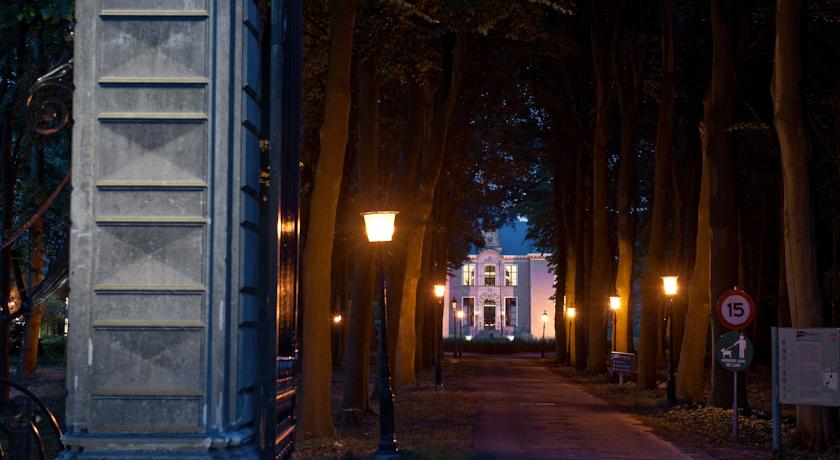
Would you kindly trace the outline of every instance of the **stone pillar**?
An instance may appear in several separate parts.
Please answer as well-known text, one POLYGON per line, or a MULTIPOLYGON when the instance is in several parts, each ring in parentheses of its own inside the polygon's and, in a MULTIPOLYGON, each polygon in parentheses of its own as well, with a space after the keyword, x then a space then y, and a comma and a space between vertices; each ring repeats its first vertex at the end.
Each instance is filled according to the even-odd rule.
POLYGON ((259 285, 260 157, 261 121, 260 14, 254 0, 91 0, 76 2, 74 123, 72 167, 70 321, 67 359, 66 458, 136 458, 260 458, 259 436, 262 359, 258 345, 262 296, 259 285))

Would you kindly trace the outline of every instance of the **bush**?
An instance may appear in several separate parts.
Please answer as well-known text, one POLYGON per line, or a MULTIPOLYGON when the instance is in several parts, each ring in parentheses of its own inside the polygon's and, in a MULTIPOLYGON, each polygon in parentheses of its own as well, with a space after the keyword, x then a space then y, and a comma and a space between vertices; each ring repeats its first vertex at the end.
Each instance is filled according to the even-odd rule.
MULTIPOLYGON (((555 349, 555 339, 547 339, 543 341, 536 339, 516 337, 512 342, 506 338, 501 339, 497 338, 475 338, 470 341, 460 340, 460 349, 465 352, 469 352, 491 354, 505 354, 531 352, 539 352, 543 350, 547 352, 553 352, 555 349)), ((452 337, 444 339, 444 350, 452 352, 455 341, 452 337)))
POLYGON ((66 344, 66 336, 50 336, 41 338, 39 342, 39 355, 42 359, 43 362, 50 363, 61 363, 64 359, 66 344))

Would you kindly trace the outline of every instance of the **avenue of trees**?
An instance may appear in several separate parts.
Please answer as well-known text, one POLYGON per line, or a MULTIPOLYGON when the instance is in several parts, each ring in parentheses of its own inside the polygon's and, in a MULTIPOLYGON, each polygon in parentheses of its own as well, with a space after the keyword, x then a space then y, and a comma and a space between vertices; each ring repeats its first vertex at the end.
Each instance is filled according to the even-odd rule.
MULTIPOLYGON (((473 245, 481 245, 481 233, 520 216, 528 217, 531 236, 550 256, 556 282, 557 360, 594 374, 606 372, 611 336, 607 297, 620 295, 616 350, 637 352, 637 389, 651 389, 663 380, 667 343, 675 348, 678 399, 726 407, 732 404, 731 374, 714 364, 712 349, 724 330, 711 310, 717 296, 736 286, 749 292, 758 304, 758 317, 746 331, 756 346, 757 362, 749 372, 768 372, 770 326, 839 326, 840 276, 837 247, 840 236, 840 50, 840 4, 831 0, 562 1, 321 0, 306 2, 302 166, 302 282, 301 286, 302 380, 299 420, 303 436, 331 435, 336 424, 355 426, 370 409, 375 261, 358 213, 383 208, 398 210, 396 239, 388 246, 387 271, 391 282, 388 343, 396 389, 417 384, 416 373, 432 365, 443 312, 430 287, 458 268, 473 245), (344 334, 341 356, 345 385, 340 409, 331 407, 332 352, 328 337, 344 334), (673 304, 674 334, 669 337, 664 319, 667 305, 659 277, 678 274, 681 288, 673 304), (330 318, 336 313, 344 315, 343 332, 335 333, 330 318), (578 312, 570 330, 564 303, 578 312)), ((810 449, 822 449, 836 441, 837 410, 797 406, 795 442, 810 449)), ((739 400, 748 407, 743 387, 739 400)))
POLYGON ((73 54, 73 1, 13 0, 0 4, 0 97, 0 377, 9 378, 10 366, 17 366, 17 377, 34 377, 38 362, 39 335, 45 320, 57 320, 61 323, 48 329, 63 334, 67 272, 67 234, 69 227, 70 111, 72 75, 69 69, 63 78, 54 79, 40 91, 31 92, 38 78, 63 64, 69 63, 73 54), (11 344, 21 345, 19 362, 10 361, 11 344), (22 339, 15 330, 20 322, 23 328, 22 339))

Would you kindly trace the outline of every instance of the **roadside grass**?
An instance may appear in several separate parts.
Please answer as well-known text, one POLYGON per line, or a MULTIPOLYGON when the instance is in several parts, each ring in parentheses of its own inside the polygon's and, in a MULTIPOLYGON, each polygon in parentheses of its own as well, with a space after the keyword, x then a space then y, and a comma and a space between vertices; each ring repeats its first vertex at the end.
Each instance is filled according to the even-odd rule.
MULTIPOLYGON (((403 458, 408 459, 439 460, 465 460, 470 458, 473 425, 478 401, 465 387, 464 382, 470 375, 474 375, 474 369, 463 361, 455 363, 451 358, 446 358, 443 367, 443 388, 439 390, 434 389, 434 373, 429 369, 418 374, 418 386, 399 389, 395 399, 395 413, 397 442, 403 458)), ((378 415, 366 414, 361 428, 344 431, 338 430, 335 436, 302 440, 297 443, 293 459, 339 459, 346 460, 365 459, 372 455, 378 446, 379 434, 378 415)), ((335 373, 333 385, 333 408, 340 408, 343 386, 341 373, 335 373)), ((374 411, 378 409, 374 403, 374 411)))
MULTIPOLYGON (((772 458, 772 432, 771 389, 769 379, 763 377, 762 368, 747 374, 747 388, 751 411, 749 415, 739 412, 739 439, 737 443, 732 439, 732 409, 712 407, 704 404, 679 403, 671 408, 666 404, 666 386, 663 378, 655 390, 637 390, 635 381, 626 382, 624 386, 619 386, 616 379, 610 379, 608 375, 591 375, 566 366, 546 364, 550 371, 579 385, 587 392, 631 413, 663 436, 700 449, 715 458, 735 459, 772 458)), ((840 458, 840 448, 835 447, 824 453, 809 452, 789 447, 795 423, 794 406, 783 406, 782 421, 783 452, 786 458, 819 459, 840 458)))

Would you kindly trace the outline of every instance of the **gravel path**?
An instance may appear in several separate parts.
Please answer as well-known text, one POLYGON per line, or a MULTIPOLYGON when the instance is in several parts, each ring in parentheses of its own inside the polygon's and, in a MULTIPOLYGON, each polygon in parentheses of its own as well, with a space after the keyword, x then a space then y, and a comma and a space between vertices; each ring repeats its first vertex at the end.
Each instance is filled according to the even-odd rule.
POLYGON ((473 362, 478 372, 469 383, 478 394, 478 410, 473 441, 476 460, 507 459, 704 459, 711 458, 692 448, 676 445, 659 437, 634 417, 589 394, 539 365, 539 357, 534 355, 473 355, 465 358, 473 362))

